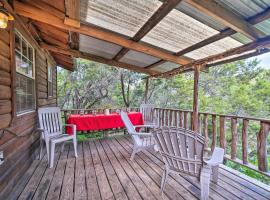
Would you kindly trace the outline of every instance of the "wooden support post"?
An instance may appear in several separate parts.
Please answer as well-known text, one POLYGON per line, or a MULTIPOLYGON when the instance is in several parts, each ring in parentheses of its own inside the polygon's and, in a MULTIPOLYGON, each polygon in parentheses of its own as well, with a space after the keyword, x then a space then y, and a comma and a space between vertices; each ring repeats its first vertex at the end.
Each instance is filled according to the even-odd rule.
POLYGON ((238 132, 237 134, 237 118, 231 118, 231 123, 232 135, 231 150, 231 159, 235 159, 236 158, 237 150, 238 132))
POLYGON ((217 128, 216 121, 216 115, 212 115, 212 140, 211 149, 212 153, 213 151, 216 146, 217 135, 216 132, 217 128))
POLYGON ((226 118, 223 116, 221 116, 220 119, 220 147, 224 149, 226 153, 226 126, 225 122, 226 118))
POLYGON ((258 165, 258 169, 261 171, 268 172, 267 154, 267 136, 269 133, 270 125, 266 123, 262 122, 261 123, 261 127, 259 132, 257 135, 257 153, 258 165))
POLYGON ((204 114, 203 123, 204 127, 203 125, 203 135, 205 138, 205 149, 207 149, 209 144, 208 143, 209 138, 208 137, 208 114, 204 114))
POLYGON ((148 101, 148 97, 149 83, 149 78, 146 78, 145 82, 146 80, 145 85, 145 91, 144 98, 144 102, 146 105, 148 101))
POLYGON ((198 131, 198 127, 199 109, 199 101, 198 97, 199 89, 199 78, 200 70, 200 66, 196 66, 194 70, 194 82, 193 99, 193 107, 192 124, 192 130, 197 132, 198 131))
POLYGON ((242 158, 243 164, 247 164, 248 162, 248 125, 249 121, 247 119, 243 119, 242 134, 242 158))

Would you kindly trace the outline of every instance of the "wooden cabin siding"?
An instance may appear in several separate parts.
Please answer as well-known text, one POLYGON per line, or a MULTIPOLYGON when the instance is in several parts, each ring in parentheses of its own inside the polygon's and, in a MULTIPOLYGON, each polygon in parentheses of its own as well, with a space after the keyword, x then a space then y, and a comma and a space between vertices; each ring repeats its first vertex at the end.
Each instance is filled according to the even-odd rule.
MULTIPOLYGON (((20 136, 29 135, 25 137, 16 137, 5 131, 0 140, 0 150, 5 152, 4 153, 5 162, 0 167, 0 199, 6 199, 6 197, 20 178, 25 172, 36 157, 36 151, 39 146, 38 133, 34 133, 34 131, 37 126, 37 112, 32 112, 18 116, 16 116, 14 108, 15 100, 13 97, 13 89, 16 85, 15 81, 12 80, 17 77, 13 77, 12 72, 16 76, 14 60, 14 54, 12 53, 14 36, 13 27, 10 25, 8 29, 0 29, 0 134, 2 134, 3 128, 7 128, 20 136)), ((35 49, 35 72, 36 104, 36 108, 43 106, 56 106, 56 86, 57 74, 55 62, 50 55, 38 47, 37 43, 32 38, 30 34, 24 30, 22 24, 15 24, 16 28, 35 49), (47 80, 48 76, 47 61, 53 66, 53 96, 48 98, 48 85, 47 80)))

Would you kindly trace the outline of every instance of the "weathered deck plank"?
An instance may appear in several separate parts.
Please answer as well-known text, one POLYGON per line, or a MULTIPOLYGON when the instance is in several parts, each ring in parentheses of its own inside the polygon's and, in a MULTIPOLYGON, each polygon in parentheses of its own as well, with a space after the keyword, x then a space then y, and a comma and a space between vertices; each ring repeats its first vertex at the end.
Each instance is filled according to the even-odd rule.
MULTIPOLYGON (((14 189, 9 199, 45 199, 49 200, 66 199, 90 199, 94 200, 103 199, 119 199, 123 200, 132 199, 166 199, 164 200, 175 199, 199 199, 200 195, 200 185, 198 180, 189 176, 172 176, 168 179, 168 183, 165 188, 163 198, 160 192, 160 185, 163 169, 163 163, 160 156, 153 151, 142 152, 137 154, 133 162, 129 160, 133 145, 131 138, 125 136, 90 141, 79 143, 78 148, 79 157, 75 159, 73 145, 67 145, 65 150, 62 154, 60 151, 56 154, 55 165, 53 169, 47 168, 47 155, 41 161, 35 160, 23 178, 14 189)), ((225 169, 221 168, 218 184, 210 183, 210 199, 225 199, 229 200, 233 199, 237 200, 242 199, 260 199, 265 200, 270 199, 270 192, 267 188, 255 183, 225 169)))

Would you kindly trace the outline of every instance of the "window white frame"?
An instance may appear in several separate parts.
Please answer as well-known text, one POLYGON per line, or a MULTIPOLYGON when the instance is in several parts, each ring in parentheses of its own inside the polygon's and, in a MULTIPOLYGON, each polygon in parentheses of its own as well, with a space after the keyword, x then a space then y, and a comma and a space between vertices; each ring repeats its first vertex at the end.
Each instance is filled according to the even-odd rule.
POLYGON ((53 68, 49 63, 47 66, 48 71, 47 69, 48 77, 47 75, 48 83, 48 89, 47 87, 48 91, 48 97, 53 97, 53 68))
MULTIPOLYGON (((33 98, 34 96, 33 102, 34 104, 32 109, 28 109, 23 111, 18 112, 17 103, 18 100, 16 98, 16 104, 15 102, 16 108, 16 115, 18 116, 32 112, 36 110, 36 98, 35 77, 35 50, 33 47, 23 35, 16 29, 15 28, 14 35, 15 39, 17 36, 20 40, 20 50, 17 50, 16 47, 16 41, 15 44, 14 49, 15 55, 14 53, 15 59, 14 57, 15 62, 15 66, 16 74, 15 72, 16 79, 17 81, 17 74, 24 76, 28 79, 32 79, 33 81, 33 98), (33 64, 32 65, 32 69, 31 74, 25 73, 22 70, 21 72, 17 66, 17 61, 16 54, 18 55, 19 53, 20 57, 20 63, 22 63, 23 59, 27 61, 27 63, 33 64), (25 44, 27 49, 27 55, 25 56, 23 52, 23 40, 25 44), (32 52, 32 58, 30 58, 29 52, 29 48, 32 52)), ((17 88, 15 91, 15 92, 17 96, 17 88)), ((16 84, 16 89, 17 87, 17 82, 16 84)))

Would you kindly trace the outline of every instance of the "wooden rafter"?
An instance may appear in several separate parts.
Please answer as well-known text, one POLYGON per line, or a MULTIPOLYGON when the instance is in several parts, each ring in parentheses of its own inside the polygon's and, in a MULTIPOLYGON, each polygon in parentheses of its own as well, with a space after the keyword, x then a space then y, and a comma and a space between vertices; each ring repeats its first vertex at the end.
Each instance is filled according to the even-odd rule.
POLYGON ((194 61, 186 65, 184 65, 174 69, 167 72, 157 74, 152 77, 168 77, 176 75, 182 72, 193 68, 196 66, 200 65, 204 65, 210 62, 214 62, 214 61, 218 60, 234 55, 240 54, 253 50, 258 49, 262 49, 270 45, 270 36, 265 36, 267 37, 262 38, 247 44, 229 50, 218 54, 201 59, 194 61))
POLYGON ((124 63, 117 61, 105 58, 87 53, 81 52, 77 50, 67 49, 62 48, 46 44, 42 43, 44 44, 41 44, 41 47, 48 50, 49 51, 61 54, 72 56, 77 58, 81 58, 85 59, 90 60, 101 63, 126 69, 142 73, 153 75, 158 73, 152 70, 148 70, 141 67, 129 64, 124 63))
POLYGON ((199 10, 219 21, 223 24, 240 33, 241 33, 249 38, 253 40, 255 40, 266 35, 254 27, 244 19, 230 11, 223 7, 213 0, 187 0, 188 3, 199 10))
POLYGON ((26 17, 45 23, 49 24, 58 28, 70 31, 75 32, 89 36, 102 40, 123 46, 123 47, 144 53, 158 58, 176 63, 184 65, 190 62, 185 58, 178 57, 160 49, 151 47, 151 46, 132 41, 118 34, 107 31, 103 29, 88 25, 81 24, 80 28, 70 26, 63 23, 63 19, 61 19, 42 10, 32 6, 26 3, 22 3, 18 1, 14 1, 14 7, 16 12, 20 15, 26 17))
MULTIPOLYGON (((185 54, 193 51, 203 47, 207 45, 222 39, 227 37, 231 36, 236 33, 236 31, 230 28, 226 28, 219 33, 197 43, 178 52, 174 55, 181 56, 182 56, 185 54)), ((251 17, 248 19, 247 20, 250 24, 254 25, 270 18, 270 8, 256 15, 251 17)), ((160 61, 159 61, 144 68, 148 69, 151 69, 156 67, 166 62, 167 61, 162 60, 160 61)))
POLYGON ((242 55, 232 58, 224 60, 209 64, 206 65, 205 68, 209 68, 215 66, 221 65, 233 62, 245 59, 256 56, 261 55, 267 53, 269 53, 270 51, 269 49, 260 49, 254 52, 249 53, 242 55))
MULTIPOLYGON (((182 0, 166 0, 150 18, 140 29, 135 35, 132 39, 133 41, 137 42, 141 40, 145 35, 159 23, 165 16, 179 4, 182 0)), ((116 60, 120 60, 128 51, 128 49, 126 48, 122 48, 119 52, 114 58, 116 60)))

